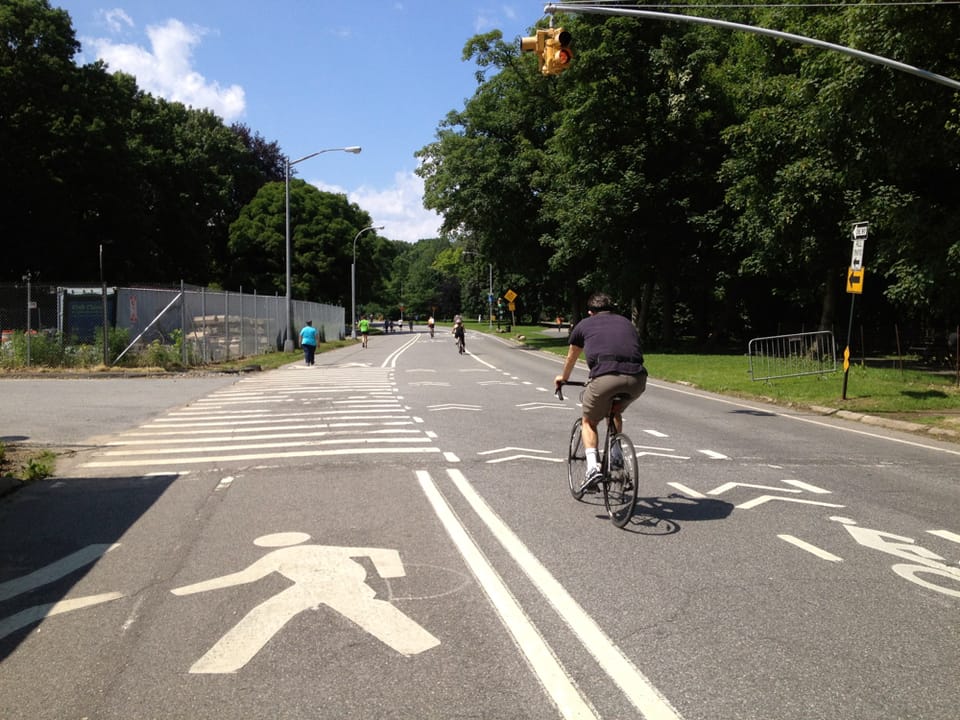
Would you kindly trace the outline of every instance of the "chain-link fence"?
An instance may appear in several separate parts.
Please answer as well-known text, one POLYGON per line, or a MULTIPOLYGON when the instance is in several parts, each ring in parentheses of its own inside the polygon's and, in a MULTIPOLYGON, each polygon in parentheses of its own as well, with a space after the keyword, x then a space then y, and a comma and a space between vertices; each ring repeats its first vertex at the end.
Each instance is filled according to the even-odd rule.
MULTIPOLYGON (((28 283, 0 286, 0 322, 5 340, 16 331, 58 336, 65 343, 93 343, 104 325, 126 331, 131 343, 120 355, 155 344, 179 347, 182 364, 201 364, 251 356, 282 349, 288 337, 286 326, 286 297, 223 291, 183 285, 179 288, 74 286, 47 286, 28 283)), ((304 301, 292 301, 290 312, 291 325, 290 339, 298 346, 297 329, 311 319, 322 341, 343 339, 345 324, 345 311, 342 307, 304 301)), ((110 357, 109 362, 114 364, 120 357, 110 357)))

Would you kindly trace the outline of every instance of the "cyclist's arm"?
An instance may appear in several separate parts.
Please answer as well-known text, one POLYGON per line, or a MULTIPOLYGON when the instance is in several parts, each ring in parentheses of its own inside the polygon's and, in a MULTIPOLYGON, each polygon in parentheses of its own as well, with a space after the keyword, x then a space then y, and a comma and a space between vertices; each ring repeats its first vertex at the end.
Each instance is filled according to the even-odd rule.
POLYGON ((566 382, 569 378, 583 349, 582 347, 571 344, 568 348, 568 353, 561 374, 555 377, 555 384, 559 385, 561 383, 566 382))

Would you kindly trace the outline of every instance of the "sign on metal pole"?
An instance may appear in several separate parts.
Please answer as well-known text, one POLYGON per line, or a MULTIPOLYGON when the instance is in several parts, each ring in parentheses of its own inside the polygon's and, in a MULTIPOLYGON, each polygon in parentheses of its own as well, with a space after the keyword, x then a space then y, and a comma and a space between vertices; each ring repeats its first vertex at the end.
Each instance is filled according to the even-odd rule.
POLYGON ((858 222, 853 225, 852 236, 853 246, 850 266, 852 270, 857 271, 862 269, 863 254, 865 242, 868 235, 868 223, 864 222, 858 222))
POLYGON ((850 265, 848 271, 846 289, 848 293, 852 295, 848 328, 847 343, 844 351, 842 399, 847 400, 847 393, 848 375, 850 363, 850 342, 853 328, 854 306, 855 296, 862 293, 865 270, 863 266, 863 252, 868 233, 869 223, 861 221, 853 223, 852 234, 853 247, 850 265))
POLYGON ((848 293, 853 294, 862 294, 865 270, 861 268, 856 270, 852 265, 848 270, 847 283, 846 288, 848 293))

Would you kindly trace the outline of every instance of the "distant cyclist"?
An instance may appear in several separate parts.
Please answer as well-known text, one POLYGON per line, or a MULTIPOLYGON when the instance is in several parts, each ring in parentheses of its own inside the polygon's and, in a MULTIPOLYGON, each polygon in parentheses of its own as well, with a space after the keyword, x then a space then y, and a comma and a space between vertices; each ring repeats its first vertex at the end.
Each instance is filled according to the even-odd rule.
POLYGON ((431 338, 434 338, 435 320, 432 314, 428 319, 427 323, 429 331, 431 338))
MULTIPOLYGON (((598 442, 597 425, 608 415, 613 397, 619 393, 628 397, 620 405, 621 412, 645 391, 647 377, 639 336, 632 323, 626 318, 613 312, 613 303, 608 294, 597 292, 590 297, 587 304, 588 317, 579 322, 570 332, 568 353, 561 373, 554 378, 557 386, 568 380, 581 353, 585 351, 589 372, 589 379, 582 396, 583 423, 582 438, 587 460, 586 480, 593 485, 601 475, 597 452, 598 442)), ((615 418, 616 430, 622 431, 622 416, 619 412, 615 418)))
POLYGON ((454 326, 453 332, 458 348, 459 354, 463 354, 465 351, 465 330, 462 321, 458 320, 454 326))

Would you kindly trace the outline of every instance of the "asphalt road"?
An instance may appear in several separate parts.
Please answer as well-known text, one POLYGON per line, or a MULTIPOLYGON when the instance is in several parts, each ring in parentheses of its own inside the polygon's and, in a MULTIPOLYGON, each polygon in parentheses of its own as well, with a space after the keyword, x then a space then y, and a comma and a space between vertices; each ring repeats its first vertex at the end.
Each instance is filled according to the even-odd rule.
POLYGON ((0 503, 0 718, 490 718, 627 717, 746 720, 891 717, 954 720, 959 705, 960 450, 949 444, 796 411, 782 411, 654 381, 626 420, 639 454, 643 501, 625 531, 608 522, 598 495, 576 502, 566 489, 564 456, 568 430, 578 413, 575 396, 560 404, 549 387, 560 361, 493 337, 467 336, 468 355, 458 356, 450 336, 410 333, 373 338, 369 349, 349 348, 319 356, 315 368, 292 366, 211 386, 180 387, 164 406, 124 404, 123 391, 139 394, 134 383, 111 388, 127 417, 78 440, 79 451, 54 479, 25 488, 0 503))

